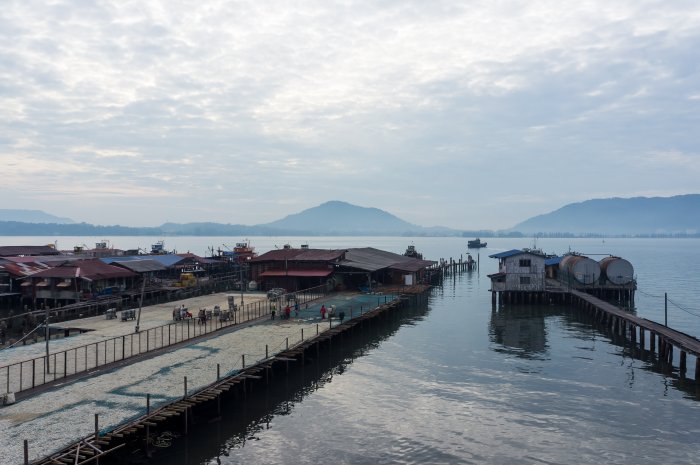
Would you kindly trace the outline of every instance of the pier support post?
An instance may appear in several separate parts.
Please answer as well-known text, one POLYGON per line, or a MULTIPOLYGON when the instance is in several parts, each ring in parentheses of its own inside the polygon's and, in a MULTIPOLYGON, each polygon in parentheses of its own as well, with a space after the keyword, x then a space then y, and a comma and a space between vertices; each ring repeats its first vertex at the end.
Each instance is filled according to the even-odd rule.
POLYGON ((652 331, 650 331, 650 349, 649 349, 652 354, 655 353, 656 349, 656 334, 652 331))
POLYGON ((29 457, 28 444, 28 440, 25 439, 23 444, 24 452, 24 465, 29 465, 29 457))
POLYGON ((695 378, 696 382, 700 382, 700 356, 697 356, 696 354, 695 374, 695 378))
POLYGON ((683 377, 687 370, 687 355, 685 351, 681 351, 680 354, 680 358, 679 371, 683 377))

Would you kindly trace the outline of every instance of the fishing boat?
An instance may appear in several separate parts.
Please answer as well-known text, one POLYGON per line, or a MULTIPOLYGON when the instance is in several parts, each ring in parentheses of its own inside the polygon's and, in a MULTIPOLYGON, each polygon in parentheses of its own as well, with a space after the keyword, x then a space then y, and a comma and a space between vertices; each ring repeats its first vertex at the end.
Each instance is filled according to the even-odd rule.
POLYGON ((484 242, 480 242, 480 238, 476 238, 476 239, 468 241, 468 248, 479 248, 486 247, 488 243, 484 242))
POLYGON ((406 250, 404 254, 404 256, 420 259, 422 259, 423 255, 417 251, 414 245, 409 245, 406 250))

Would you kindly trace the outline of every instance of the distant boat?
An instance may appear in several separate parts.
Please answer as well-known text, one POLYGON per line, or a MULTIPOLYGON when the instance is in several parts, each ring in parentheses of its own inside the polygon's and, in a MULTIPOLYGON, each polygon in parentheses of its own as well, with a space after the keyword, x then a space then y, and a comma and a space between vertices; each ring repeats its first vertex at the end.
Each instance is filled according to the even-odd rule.
POLYGON ((479 248, 486 247, 488 243, 484 242, 480 242, 480 238, 476 238, 476 239, 468 241, 468 248, 479 248))
POLYGON ((404 254, 404 256, 420 259, 422 259, 423 255, 416 250, 414 245, 409 245, 406 250, 404 254))

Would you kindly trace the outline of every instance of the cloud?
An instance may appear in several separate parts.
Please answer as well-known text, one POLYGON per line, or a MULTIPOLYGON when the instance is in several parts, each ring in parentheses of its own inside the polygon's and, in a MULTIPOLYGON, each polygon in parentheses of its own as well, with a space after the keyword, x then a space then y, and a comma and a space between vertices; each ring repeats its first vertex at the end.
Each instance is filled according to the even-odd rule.
POLYGON ((618 183, 621 191, 637 192, 639 180, 652 184, 650 190, 694 189, 684 170, 696 171, 698 71, 694 64, 700 41, 700 7, 693 2, 632 1, 563 3, 552 0, 534 2, 372 1, 312 1, 299 3, 242 1, 106 2, 7 0, 0 15, 0 149, 6 197, 28 208, 39 205, 55 213, 95 222, 156 223, 167 213, 170 220, 229 220, 223 208, 217 218, 204 217, 198 204, 244 198, 239 222, 265 222, 341 194, 346 201, 404 212, 407 192, 413 192, 410 222, 467 225, 454 211, 471 211, 469 226, 506 227, 525 213, 540 213, 565 199, 550 194, 576 188, 581 201, 601 190, 597 184, 618 183), (45 192, 94 194, 103 203, 114 195, 114 209, 85 206, 83 219, 58 204, 54 210, 36 199, 35 185, 45 192), (498 185, 499 215, 471 206, 475 191, 489 197, 498 185), (666 177, 655 179, 652 170, 665 159, 666 177), (178 210, 165 205, 169 196, 177 200, 178 210), (672 146, 680 155, 657 155, 672 146))

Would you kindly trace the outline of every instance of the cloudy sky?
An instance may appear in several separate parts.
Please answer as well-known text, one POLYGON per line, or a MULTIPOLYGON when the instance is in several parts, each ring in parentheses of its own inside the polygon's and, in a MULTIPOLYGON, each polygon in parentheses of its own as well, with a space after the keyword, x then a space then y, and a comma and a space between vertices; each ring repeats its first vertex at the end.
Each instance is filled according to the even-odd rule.
POLYGON ((158 225, 164 222, 211 221, 248 224, 265 223, 333 199, 387 210, 412 223, 463 228, 503 228, 571 202, 601 197, 697 193, 700 189, 700 4, 695 0, 510 1, 376 0, 244 1, 4 0, 0 14, 0 208, 36 209, 97 224, 158 225))

